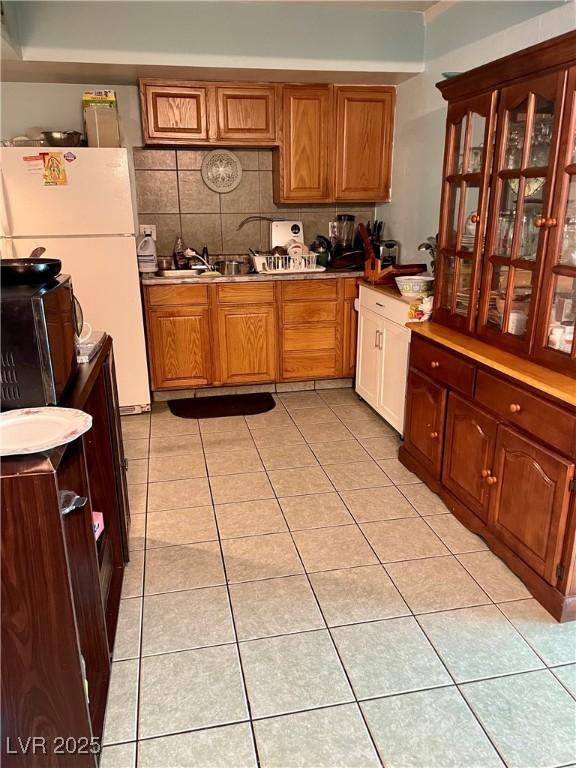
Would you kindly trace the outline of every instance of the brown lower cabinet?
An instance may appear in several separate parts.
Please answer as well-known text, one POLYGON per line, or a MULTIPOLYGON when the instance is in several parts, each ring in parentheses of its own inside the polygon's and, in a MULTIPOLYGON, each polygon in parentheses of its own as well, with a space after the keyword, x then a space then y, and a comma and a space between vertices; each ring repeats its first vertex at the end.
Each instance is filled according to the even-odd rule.
POLYGON ((575 484, 576 436, 576 406, 554 400, 504 373, 488 369, 488 361, 481 363, 451 351, 444 346, 413 334, 407 392, 405 441, 399 452, 399 459, 442 497, 448 507, 465 525, 484 538, 492 550, 507 563, 539 601, 559 620, 576 619, 576 488, 575 484), (458 378, 451 374, 460 367, 467 375, 458 378))
POLYGON ((357 278, 335 278, 323 280, 262 281, 203 285, 144 285, 148 350, 153 390, 158 390, 327 378, 351 377, 355 371, 356 325, 354 298, 357 294, 357 278))

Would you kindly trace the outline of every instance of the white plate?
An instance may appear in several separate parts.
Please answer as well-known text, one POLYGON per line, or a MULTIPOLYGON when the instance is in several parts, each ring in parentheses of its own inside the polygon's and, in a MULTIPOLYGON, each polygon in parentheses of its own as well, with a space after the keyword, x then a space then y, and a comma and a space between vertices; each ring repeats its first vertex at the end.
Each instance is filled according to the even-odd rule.
POLYGON ((0 455, 5 456, 9 455, 32 454, 48 450, 69 443, 90 429, 92 425, 92 416, 80 410, 56 407, 33 408, 17 409, 0 414, 0 455))

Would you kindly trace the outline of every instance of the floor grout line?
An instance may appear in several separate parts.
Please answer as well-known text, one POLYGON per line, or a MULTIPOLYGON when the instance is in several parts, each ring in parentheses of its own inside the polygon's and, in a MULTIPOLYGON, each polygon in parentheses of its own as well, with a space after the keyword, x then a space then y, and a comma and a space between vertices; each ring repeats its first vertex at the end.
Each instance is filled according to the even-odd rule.
MULTIPOLYGON (((480 583, 465 567, 455 555, 468 553, 456 553, 451 550, 426 519, 432 515, 426 515, 420 512, 413 502, 402 493, 402 486, 415 484, 405 482, 398 484, 390 478, 391 485, 382 487, 394 487, 400 492, 417 514, 419 518, 423 518, 429 529, 446 547, 448 551, 445 555, 430 556, 423 558, 413 558, 406 560, 382 562, 367 538, 361 526, 352 513, 342 496, 345 490, 340 491, 335 488, 334 484, 323 468, 328 465, 316 464, 318 465, 334 491, 323 491, 319 494, 308 492, 287 497, 278 497, 268 473, 279 470, 268 470, 264 465, 264 470, 272 487, 274 498, 279 508, 287 528, 286 530, 265 534, 255 534, 223 539, 221 537, 216 510, 216 506, 222 506, 221 504, 215 505, 210 480, 212 476, 207 476, 208 486, 211 498, 215 521, 217 529, 220 556, 224 574, 225 584, 212 585, 179 590, 171 590, 166 593, 153 593, 157 594, 169 594, 174 591, 190 591, 198 589, 209 589, 226 587, 229 607, 233 624, 235 640, 228 643, 219 643, 216 647, 222 646, 235 645, 237 651, 249 720, 243 720, 237 722, 250 722, 253 745, 258 763, 260 761, 253 724, 255 721, 283 717, 300 712, 305 712, 326 709, 330 709, 351 703, 355 703, 360 713, 376 753, 381 763, 385 765, 378 751, 375 740, 371 732, 359 702, 375 700, 413 693, 417 691, 407 691, 399 693, 394 693, 365 698, 358 698, 331 631, 339 627, 352 626, 359 624, 366 624, 392 620, 396 618, 409 617, 414 618, 421 631, 447 673, 452 683, 447 685, 418 689, 419 691, 432 690, 439 688, 454 687, 459 691, 474 719, 480 726, 489 742, 504 762, 504 759, 481 722, 466 699, 460 691, 459 686, 482 681, 522 675, 532 672, 542 671, 544 669, 550 671, 550 667, 531 644, 504 613, 500 607, 500 603, 521 602, 529 599, 533 596, 503 601, 496 603, 485 591, 480 583), (418 617, 429 615, 436 613, 453 612, 472 608, 480 606, 463 606, 447 609, 443 609, 416 614, 410 607, 385 566, 403 562, 418 562, 422 560, 437 559, 444 559, 449 556, 456 560, 470 578, 481 590, 486 596, 489 602, 482 605, 495 605, 517 634, 536 655, 545 667, 539 670, 527 670, 475 679, 464 683, 457 683, 435 646, 422 625, 418 617), (280 637, 288 637, 299 634, 307 634, 313 632, 328 632, 340 665, 354 698, 354 702, 345 702, 306 708, 301 710, 262 717, 253 717, 247 687, 240 650, 241 645, 265 639, 280 637), (278 579, 294 578, 296 576, 305 577, 313 596, 325 626, 324 628, 315 628, 284 633, 277 635, 267 635, 262 637, 239 640, 237 631, 232 598, 230 588, 231 584, 238 584, 262 581, 270 581, 278 579), (329 626, 310 578, 315 573, 328 573, 332 571, 349 570, 355 570, 370 567, 380 567, 384 570, 396 590, 405 602, 408 613, 397 616, 353 622, 329 626), (304 574, 288 574, 280 576, 266 577, 262 579, 249 579, 239 582, 229 582, 228 579, 222 543, 224 541, 232 541, 245 538, 256 538, 263 535, 272 536, 282 534, 289 534, 293 546, 304 570, 304 574), (297 546, 293 533, 353 526, 354 525, 360 529, 363 537, 377 559, 378 563, 348 566, 341 568, 333 568, 320 571, 308 571, 297 546), (281 499, 292 498, 300 498, 306 496, 314 496, 328 493, 336 493, 352 517, 352 521, 345 524, 321 526, 315 528, 291 529, 281 504, 281 499)), ((153 654, 146 657, 142 656, 142 650, 144 619, 144 599, 152 595, 145 595, 144 590, 146 570, 146 555, 147 551, 146 547, 143 551, 142 582, 142 594, 124 598, 129 599, 137 596, 143 602, 140 617, 138 689, 136 732, 136 749, 138 749, 141 672, 142 659, 156 656, 177 653, 187 650, 197 650, 203 648, 216 646, 201 646, 193 649, 183 649, 167 652, 167 654, 153 654)), ((281 399, 277 397, 277 406, 280 405, 296 429, 302 436, 307 447, 313 451, 311 445, 316 445, 320 442, 325 442, 329 445, 329 441, 308 440, 301 431, 298 424, 293 418, 293 413, 306 408, 288 410, 281 399)), ((276 427, 257 427, 251 426, 245 417, 245 422, 252 440, 253 445, 261 461, 263 462, 260 448, 265 450, 267 446, 258 446, 251 429, 282 429, 282 426, 276 427)), ((350 433, 350 439, 346 438, 346 442, 354 441, 365 450, 360 438, 356 437, 348 428, 348 424, 341 421, 331 404, 323 400, 323 404, 333 412, 338 422, 342 424, 350 433)), ((148 454, 145 513, 148 516, 148 498, 150 481, 148 468, 152 457, 148 454)), ((212 726, 190 729, 190 731, 178 731, 175 733, 182 733, 199 731, 226 726, 231 724, 220 724, 212 726)), ((207 455, 204 447, 202 431, 199 435, 206 467, 207 469, 207 455)), ((554 674, 554 678, 574 699, 576 697, 554 674)), ((386 522, 390 520, 418 519, 412 516, 407 518, 387 518, 383 520, 370 522, 386 522)), ((150 448, 153 413, 149 420, 149 435, 148 440, 150 448)), ((240 472, 229 475, 223 475, 213 476, 219 478, 251 473, 240 472)), ((379 461, 386 461, 386 459, 377 460, 370 455, 369 460, 379 466, 379 461)), ((574 662, 567 662, 563 664, 556 664, 555 667, 569 666, 574 662)), ((292 467, 288 469, 298 469, 305 472, 308 467, 292 467)), ((344 404, 338 403, 334 407, 342 408, 351 403, 344 404)), ((174 544, 167 547, 177 546, 188 546, 185 544, 174 544)), ((143 741, 160 737, 158 736, 144 738, 143 741)), ((204 434, 224 434, 210 431, 204 434)), ((360 490, 374 490, 369 488, 367 489, 350 489, 351 491, 360 490)), ((451 514, 447 507, 445 514, 451 514)), ((170 510, 159 510, 156 512, 166 512, 170 510)), ((294 444, 295 448, 303 443, 294 444)), ((148 521, 146 517, 146 534, 148 521)), ((163 549, 166 547, 157 547, 156 549, 163 549)), ((126 661, 130 659, 123 659, 117 661, 126 661)), ((364 421, 359 416, 358 421, 364 421)), ((195 507, 185 507, 191 510, 195 507)), ((318 426, 323 425, 319 421, 318 426)), ((345 464, 350 462, 339 462, 345 464)), ((190 542, 194 543, 204 543, 202 542, 190 542)), ((484 550, 473 550, 479 552, 484 550)))

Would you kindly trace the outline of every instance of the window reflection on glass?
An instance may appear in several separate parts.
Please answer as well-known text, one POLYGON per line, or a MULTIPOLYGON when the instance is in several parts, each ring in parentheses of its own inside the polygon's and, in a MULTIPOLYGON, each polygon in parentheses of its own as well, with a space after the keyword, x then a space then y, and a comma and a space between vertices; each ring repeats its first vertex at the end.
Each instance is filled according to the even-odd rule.
POLYGON ((516 109, 508 111, 508 123, 506 144, 505 163, 506 167, 510 169, 520 168, 522 163, 522 158, 525 139, 526 121, 528 105, 528 101, 526 98, 516 109))
POLYGON ((461 174, 463 171, 463 158, 466 128, 466 118, 454 125, 454 139, 451 174, 461 174))
POLYGON ((479 200, 479 187, 471 185, 466 185, 465 209, 464 228, 461 239, 461 250, 466 251, 473 251, 477 227, 477 223, 471 219, 477 215, 479 200))
POLYGON ((451 185, 450 191, 449 224, 447 242, 448 247, 455 248, 456 246, 457 235, 459 215, 460 197, 460 185, 451 185))
POLYGON ((554 102, 537 95, 535 101, 535 108, 533 121, 528 165, 532 167, 545 167, 548 163, 552 135, 554 111, 554 102))
POLYGON ((460 261, 460 270, 458 279, 456 299, 455 312, 460 315, 467 316, 469 308, 470 302, 472 267, 472 262, 467 259, 460 261))
POLYGON ((447 309, 451 309, 453 286, 453 281, 455 262, 455 256, 445 256, 444 259, 442 277, 442 283, 440 301, 440 306, 447 309))
POLYGON ((549 320, 547 344, 550 348, 558 350, 563 353, 570 354, 574 338, 574 330, 576 319, 576 277, 556 276, 552 303, 549 320))
POLYGON ((467 173, 479 173, 481 170, 483 154, 483 146, 485 127, 485 117, 476 113, 470 113, 469 118, 471 122, 471 130, 470 147, 467 165, 467 173))
POLYGON ((576 177, 572 177, 570 181, 567 205, 563 228, 559 263, 570 266, 576 266, 576 177))

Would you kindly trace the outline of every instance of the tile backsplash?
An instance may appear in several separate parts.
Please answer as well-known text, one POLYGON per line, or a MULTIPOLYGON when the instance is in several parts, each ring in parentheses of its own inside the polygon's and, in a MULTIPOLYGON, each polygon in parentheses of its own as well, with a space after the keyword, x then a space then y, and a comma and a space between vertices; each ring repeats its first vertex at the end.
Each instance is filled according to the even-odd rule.
POLYGON ((328 222, 334 219, 336 213, 354 213, 362 221, 374 218, 374 205, 354 206, 317 205, 299 206, 274 204, 272 188, 272 150, 233 150, 241 162, 243 171, 241 183, 230 193, 222 194, 212 191, 204 184, 201 174, 201 164, 207 150, 187 150, 134 148, 134 159, 139 223, 156 225, 158 255, 171 255, 175 238, 181 234, 187 247, 194 247, 199 250, 206 244, 210 253, 245 253, 250 248, 265 249, 269 247, 269 221, 247 223, 241 230, 236 229, 241 220, 250 215, 266 215, 303 220, 305 242, 310 243, 319 234, 328 234, 328 222))

